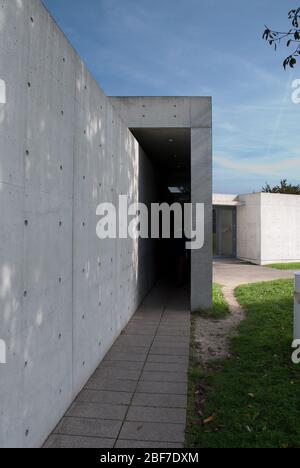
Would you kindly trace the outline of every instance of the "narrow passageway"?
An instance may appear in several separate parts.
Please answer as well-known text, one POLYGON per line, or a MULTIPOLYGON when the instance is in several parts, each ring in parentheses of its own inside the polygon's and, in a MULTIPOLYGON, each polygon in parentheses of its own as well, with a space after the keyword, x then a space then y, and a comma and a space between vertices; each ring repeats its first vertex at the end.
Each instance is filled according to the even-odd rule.
POLYGON ((46 448, 90 447, 95 448, 133 448, 137 447, 148 448, 179 448, 184 446, 187 402, 187 379, 189 352, 190 320, 188 288, 173 288, 164 284, 158 284, 147 297, 126 328, 116 341, 107 355, 45 444, 46 448))

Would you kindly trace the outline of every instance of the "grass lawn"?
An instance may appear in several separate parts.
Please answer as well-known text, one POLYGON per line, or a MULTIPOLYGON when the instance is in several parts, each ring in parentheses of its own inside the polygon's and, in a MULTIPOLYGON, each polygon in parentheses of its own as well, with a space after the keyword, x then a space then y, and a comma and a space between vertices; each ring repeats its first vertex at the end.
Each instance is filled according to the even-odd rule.
POLYGON ((205 373, 201 369, 195 359, 193 342, 191 349, 190 380, 187 438, 187 447, 208 448, 278 448, 283 447, 300 448, 300 367, 293 364, 291 360, 293 295, 293 280, 280 280, 278 281, 242 286, 237 289, 237 298, 246 310, 246 320, 240 325, 238 335, 232 339, 231 346, 234 357, 224 362, 214 362, 210 371, 205 373))
POLYGON ((202 310, 199 311, 199 315, 210 318, 219 319, 225 318, 230 312, 227 302, 225 301, 221 286, 220 284, 214 283, 213 286, 213 305, 212 309, 202 310))
POLYGON ((281 270, 295 270, 299 269, 300 271, 300 262, 296 263, 279 263, 267 265, 265 265, 269 268, 271 268, 281 270))

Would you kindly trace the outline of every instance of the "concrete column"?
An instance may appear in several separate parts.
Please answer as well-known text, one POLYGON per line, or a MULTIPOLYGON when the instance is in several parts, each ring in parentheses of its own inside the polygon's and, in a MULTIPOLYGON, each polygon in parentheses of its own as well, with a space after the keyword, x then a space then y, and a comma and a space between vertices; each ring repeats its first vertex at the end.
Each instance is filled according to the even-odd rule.
POLYGON ((191 258, 191 311, 210 308, 212 304, 212 262, 213 258, 212 245, 212 132, 211 128, 192 128, 191 133, 191 195, 192 203, 205 203, 205 238, 204 247, 199 250, 192 251, 191 258))
POLYGON ((300 272, 299 272, 295 274, 295 291, 294 310, 294 338, 295 340, 300 339, 300 272))

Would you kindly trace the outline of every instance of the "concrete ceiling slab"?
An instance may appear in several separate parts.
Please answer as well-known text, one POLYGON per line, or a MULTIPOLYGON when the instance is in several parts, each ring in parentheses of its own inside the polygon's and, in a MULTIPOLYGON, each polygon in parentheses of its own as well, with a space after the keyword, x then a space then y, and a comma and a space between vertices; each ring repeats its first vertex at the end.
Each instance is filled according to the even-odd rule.
POLYGON ((163 168, 174 171, 184 171, 190 169, 191 157, 191 130, 187 128, 131 128, 130 130, 154 165, 160 168, 163 168))

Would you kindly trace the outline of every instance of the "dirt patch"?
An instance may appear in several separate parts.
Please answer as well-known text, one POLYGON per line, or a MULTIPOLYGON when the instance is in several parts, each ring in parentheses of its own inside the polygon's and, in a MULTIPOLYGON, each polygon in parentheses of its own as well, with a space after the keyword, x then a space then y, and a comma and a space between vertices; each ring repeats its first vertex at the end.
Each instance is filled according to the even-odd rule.
POLYGON ((199 361, 201 362, 204 368, 206 368, 211 360, 220 359, 225 359, 231 357, 229 349, 229 341, 236 331, 238 326, 245 316, 244 311, 237 301, 234 294, 234 290, 228 287, 224 287, 223 290, 224 296, 229 306, 231 313, 226 319, 218 320, 204 318, 200 316, 196 318, 195 325, 195 343, 199 361))

